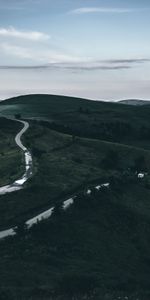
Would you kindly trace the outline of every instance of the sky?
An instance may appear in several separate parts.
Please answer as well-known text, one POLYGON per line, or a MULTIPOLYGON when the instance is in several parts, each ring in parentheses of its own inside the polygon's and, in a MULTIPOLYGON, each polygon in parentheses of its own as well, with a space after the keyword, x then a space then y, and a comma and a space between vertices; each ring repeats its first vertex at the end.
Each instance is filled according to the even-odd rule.
POLYGON ((0 0, 0 100, 18 95, 36 93, 56 94, 80 97, 91 99, 102 100, 139 99, 150 99, 150 0, 54 0, 0 0))

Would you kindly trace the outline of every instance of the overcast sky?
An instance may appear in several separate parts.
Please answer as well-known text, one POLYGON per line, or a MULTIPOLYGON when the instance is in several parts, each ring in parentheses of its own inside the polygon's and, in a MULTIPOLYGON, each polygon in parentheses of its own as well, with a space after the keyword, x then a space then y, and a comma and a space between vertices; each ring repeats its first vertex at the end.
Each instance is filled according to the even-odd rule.
POLYGON ((129 98, 135 98, 150 99, 150 0, 144 0, 32 0, 0 0, 0 100, 17 95, 29 93, 41 93, 60 94, 77 96, 94 99, 113 100, 129 98))

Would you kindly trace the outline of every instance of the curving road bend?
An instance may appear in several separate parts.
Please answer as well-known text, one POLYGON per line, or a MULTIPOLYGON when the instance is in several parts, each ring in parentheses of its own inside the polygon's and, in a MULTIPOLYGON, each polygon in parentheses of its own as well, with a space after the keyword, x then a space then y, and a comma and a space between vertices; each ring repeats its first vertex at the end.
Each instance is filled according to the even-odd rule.
POLYGON ((29 127, 29 123, 25 121, 21 120, 17 120, 19 119, 16 120, 24 125, 24 126, 18 134, 16 135, 15 140, 16 144, 24 151, 25 151, 28 149, 22 144, 21 139, 22 135, 27 131, 29 127))

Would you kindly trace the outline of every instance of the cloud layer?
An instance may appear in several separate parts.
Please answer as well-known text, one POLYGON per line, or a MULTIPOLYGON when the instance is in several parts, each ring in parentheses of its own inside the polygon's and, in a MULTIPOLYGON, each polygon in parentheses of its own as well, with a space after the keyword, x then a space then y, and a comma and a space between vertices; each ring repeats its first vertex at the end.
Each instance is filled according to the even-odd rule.
POLYGON ((34 31, 22 31, 18 30, 11 26, 12 27, 6 28, 0 28, 0 36, 3 37, 8 37, 25 39, 35 41, 43 41, 51 39, 49 35, 42 32, 34 31))
POLYGON ((83 61, 85 61, 85 59, 81 58, 71 55, 64 53, 66 52, 61 52, 56 50, 52 50, 50 46, 50 44, 48 48, 26 47, 25 45, 25 47, 11 43, 2 42, 0 45, 0 50, 4 52, 3 53, 9 55, 7 56, 11 57, 15 56, 21 59, 28 59, 28 63, 29 62, 33 61, 38 63, 70 63, 68 62, 73 63, 83 61))
POLYGON ((80 71, 88 71, 105 70, 103 71, 112 70, 123 70, 132 68, 139 64, 143 64, 147 62, 150 62, 150 59, 146 58, 125 59, 103 60, 96 60, 86 59, 88 60, 83 59, 83 62, 81 58, 77 61, 72 60, 69 57, 67 62, 66 57, 64 62, 63 56, 61 60, 60 61, 60 56, 58 61, 56 61, 56 57, 55 56, 55 61, 41 65, 25 65, 27 66, 21 65, 14 65, 0 66, 0 69, 16 69, 20 70, 20 69, 25 70, 44 69, 54 70, 59 70, 80 71))
POLYGON ((99 13, 116 13, 114 14, 126 13, 133 12, 133 10, 131 9, 121 8, 101 7, 83 7, 75 9, 69 12, 72 14, 82 14, 99 13))

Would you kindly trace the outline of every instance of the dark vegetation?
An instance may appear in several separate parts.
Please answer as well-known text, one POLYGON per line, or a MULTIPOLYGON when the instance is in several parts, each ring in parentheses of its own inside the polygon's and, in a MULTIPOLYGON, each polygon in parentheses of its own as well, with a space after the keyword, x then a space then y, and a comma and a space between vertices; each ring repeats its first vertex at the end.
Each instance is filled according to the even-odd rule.
POLYGON ((75 136, 79 136, 104 140, 126 144, 131 144, 150 149, 150 145, 149 141, 150 133, 150 126, 149 122, 150 114, 150 105, 143 106, 139 107, 127 105, 123 105, 118 103, 109 103, 61 96, 41 95, 30 95, 28 96, 23 96, 7 100, 0 103, 0 110, 3 114, 10 115, 19 114, 23 117, 47 121, 43 125, 55 130, 75 136))
POLYGON ((7 185, 5 184, 11 183, 16 179, 23 174, 23 169, 24 159, 21 152, 16 145, 14 139, 14 137, 21 127, 19 123, 4 118, 0 118, 0 186, 7 185))
POLYGON ((42 222, 36 225, 30 230, 24 229, 20 227, 16 237, 8 239, 0 243, 0 251, 1 255, 0 260, 1 286, 0 293, 7 299, 61 299, 65 300, 76 299, 95 299, 100 300, 127 299, 140 299, 145 300, 149 299, 149 284, 150 272, 149 268, 150 226, 149 220, 150 210, 150 205, 149 200, 150 194, 150 190, 145 187, 145 183, 137 183, 133 180, 129 182, 125 182, 123 178, 121 187, 116 177, 115 184, 111 183, 111 189, 103 189, 99 191, 93 190, 92 194, 87 196, 81 193, 74 199, 74 204, 65 213, 61 207, 54 212, 51 219, 42 222), (143 193, 145 194, 145 199, 140 199, 143 193))
POLYGON ((78 191, 100 183, 107 182, 110 176, 119 175, 128 172, 134 174, 136 170, 146 172, 150 167, 150 155, 149 151, 138 148, 96 140, 76 137, 60 133, 43 126, 38 122, 32 121, 28 130, 24 137, 24 144, 29 148, 32 153, 34 161, 34 175, 26 184, 24 189, 17 192, 0 196, 1 205, 0 216, 0 229, 16 225, 16 223, 24 221, 59 202, 66 199, 78 191))
MULTIPOLYGON (((149 253, 150 245, 150 179, 149 175, 150 165, 149 139, 150 135, 150 106, 134 107, 126 105, 107 103, 55 96, 31 95, 8 100, 0 104, 0 110, 3 114, 11 116, 19 116, 30 119, 30 128, 24 137, 24 142, 31 151, 34 159, 34 175, 27 183, 24 190, 0 197, 0 224, 1 228, 18 225, 16 229, 17 236, 0 242, 0 299, 73 300, 114 300, 119 299, 150 300, 150 257, 149 253), (28 230, 24 223, 26 219, 54 205, 55 209, 51 218, 36 225, 28 230), (68 210, 64 211, 62 207, 62 201, 75 194, 74 203, 68 210), (104 182, 110 182, 110 188, 103 187, 98 191, 93 186, 104 182), (137 179, 137 172, 147 173, 144 179, 137 179), (92 194, 86 195, 87 188, 92 190, 92 194)), ((15 134, 11 132, 12 140, 15 134)))

